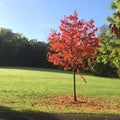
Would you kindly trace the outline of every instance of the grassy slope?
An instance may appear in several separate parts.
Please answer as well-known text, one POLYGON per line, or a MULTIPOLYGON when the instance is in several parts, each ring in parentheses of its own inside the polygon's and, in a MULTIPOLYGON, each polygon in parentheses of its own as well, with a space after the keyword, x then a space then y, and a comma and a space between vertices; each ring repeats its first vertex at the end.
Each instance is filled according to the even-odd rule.
MULTIPOLYGON (((71 95, 73 92, 73 84, 72 75, 71 73, 55 71, 46 69, 34 69, 36 68, 30 69, 31 68, 23 69, 17 68, 12 69, 8 68, 1 68, 0 71, 0 105, 3 105, 9 107, 13 107, 13 109, 18 110, 26 109, 31 109, 35 110, 35 109, 34 107, 33 109, 31 104, 35 104, 35 99, 39 99, 40 96, 46 96, 50 95, 54 96, 65 95, 71 95)), ((77 82, 77 95, 79 95, 91 97, 100 97, 106 100, 110 99, 116 101, 117 103, 120 99, 120 88, 119 90, 120 83, 120 79, 118 78, 113 78, 97 77, 89 75, 84 75, 88 82, 89 83, 85 84, 80 80, 79 76, 76 76, 77 82)))

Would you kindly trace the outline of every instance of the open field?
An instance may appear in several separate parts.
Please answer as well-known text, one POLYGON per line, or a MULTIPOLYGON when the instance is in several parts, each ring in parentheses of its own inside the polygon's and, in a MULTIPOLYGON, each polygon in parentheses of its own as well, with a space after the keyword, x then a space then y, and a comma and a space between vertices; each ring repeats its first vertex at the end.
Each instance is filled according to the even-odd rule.
POLYGON ((0 113, 4 113, 8 111, 7 110, 3 108, 8 108, 12 110, 13 111, 18 111, 20 112, 25 111, 29 112, 30 111, 39 112, 60 113, 98 113, 103 114, 101 113, 112 114, 119 114, 120 112, 120 79, 118 78, 111 78, 99 77, 91 75, 84 74, 84 77, 87 79, 88 83, 86 84, 76 75, 77 84, 77 88, 78 102, 74 103, 72 98, 73 90, 73 86, 72 73, 70 72, 57 71, 48 69, 28 68, 0 68, 0 110, 1 108, 0 113))

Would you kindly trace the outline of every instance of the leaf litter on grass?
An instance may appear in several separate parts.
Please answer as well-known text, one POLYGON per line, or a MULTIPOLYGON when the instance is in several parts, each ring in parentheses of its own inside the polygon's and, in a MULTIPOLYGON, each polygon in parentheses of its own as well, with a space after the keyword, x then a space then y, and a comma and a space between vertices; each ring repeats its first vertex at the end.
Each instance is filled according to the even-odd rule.
POLYGON ((73 96, 59 96, 53 97, 55 96, 51 97, 50 97, 48 101, 46 98, 45 103, 46 105, 50 105, 51 106, 52 112, 57 112, 57 111, 62 113, 66 112, 71 113, 116 113, 116 114, 120 112, 120 106, 119 102, 117 103, 112 102, 114 101, 104 100, 100 98, 91 98, 80 96, 77 97, 77 102, 74 102, 73 100, 73 96))
POLYGON ((17 96, 17 99, 12 99, 12 100, 8 98, 5 100, 0 102, 0 105, 9 107, 19 111, 23 110, 34 111, 38 111, 54 113, 95 113, 118 114, 120 113, 120 101, 108 100, 100 98, 95 97, 93 98, 82 96, 77 96, 77 102, 75 102, 73 101, 73 97, 72 95, 68 95, 56 96, 51 95, 47 96, 48 95, 44 96, 27 96, 25 97, 17 96), (13 102, 14 100, 14 104, 13 102))

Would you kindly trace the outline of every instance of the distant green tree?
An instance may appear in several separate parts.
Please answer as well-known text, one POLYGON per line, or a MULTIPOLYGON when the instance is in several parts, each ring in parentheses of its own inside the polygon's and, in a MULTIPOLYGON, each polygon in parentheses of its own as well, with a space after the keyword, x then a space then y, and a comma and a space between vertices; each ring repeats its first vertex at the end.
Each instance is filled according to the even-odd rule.
MULTIPOLYGON (((116 39, 116 35, 111 32, 107 26, 108 25, 104 25, 100 27, 99 37, 101 40, 101 46, 97 52, 95 54, 95 59, 91 61, 89 61, 89 66, 91 71, 96 74, 98 75, 109 76, 118 76, 116 72, 117 72, 118 67, 116 65, 111 59, 113 57, 112 53, 113 55, 113 51, 118 45, 118 43, 116 41, 117 37, 116 39)), ((114 58, 116 59, 115 55, 114 58)))
POLYGON ((108 30, 109 30, 109 26, 105 24, 103 24, 100 28, 99 26, 99 31, 98 35, 106 35, 108 30))
MULTIPOLYGON (((21 34, 17 33, 13 33, 11 29, 1 28, 0 29, 0 65, 11 65, 11 66, 15 65, 19 65, 18 62, 20 60, 19 57, 20 59, 19 53, 21 50, 22 46, 25 46, 23 45, 28 44, 28 39, 21 34)), ((26 56, 22 56, 23 58, 26 56)))
POLYGON ((95 54, 96 58, 95 60, 91 62, 90 66, 92 71, 94 71, 96 74, 110 76, 110 75, 113 76, 119 76, 120 78, 120 0, 114 0, 111 4, 111 9, 115 11, 114 12, 111 17, 108 17, 106 18, 107 20, 110 24, 109 26, 110 30, 106 30, 106 32, 103 31, 106 29, 102 29, 106 27, 105 26, 101 28, 99 36, 101 39, 101 47, 97 53, 95 54))
POLYGON ((48 48, 48 44, 44 42, 37 41, 36 39, 32 39, 30 40, 21 34, 12 32, 12 29, 0 28, 0 65, 7 66, 22 66, 39 67, 51 67, 52 65, 47 60, 46 55, 47 57, 48 48))
POLYGON ((108 31, 106 35, 100 35, 101 41, 102 41, 101 43, 101 47, 98 52, 97 54, 97 58, 96 59, 98 63, 103 63, 104 65, 105 67, 105 65, 109 68, 106 72, 108 76, 111 75, 116 75, 119 76, 119 74, 117 75, 117 72, 120 67, 120 45, 116 40, 117 38, 116 37, 112 32, 108 31))

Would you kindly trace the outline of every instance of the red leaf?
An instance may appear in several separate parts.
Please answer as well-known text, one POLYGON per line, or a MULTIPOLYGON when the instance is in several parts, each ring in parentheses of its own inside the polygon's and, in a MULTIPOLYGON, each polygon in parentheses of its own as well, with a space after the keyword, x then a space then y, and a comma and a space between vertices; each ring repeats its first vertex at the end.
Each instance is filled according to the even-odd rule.
MULTIPOLYGON (((92 59, 93 57, 93 55, 99 47, 100 41, 95 35, 95 34, 98 29, 93 25, 94 21, 92 18, 89 22, 85 22, 84 20, 78 20, 78 15, 76 11, 75 10, 74 14, 64 18, 65 19, 61 20, 61 24, 59 28, 60 28, 60 32, 56 33, 58 32, 54 30, 52 30, 48 38, 49 40, 50 51, 48 54, 48 60, 54 64, 56 65, 60 65, 64 67, 64 70, 68 70, 73 69, 77 70, 78 69, 82 69, 80 68, 86 69, 86 66, 84 62, 85 59, 92 59)), ((79 71, 78 73, 84 82, 86 82, 86 81, 79 71)))

